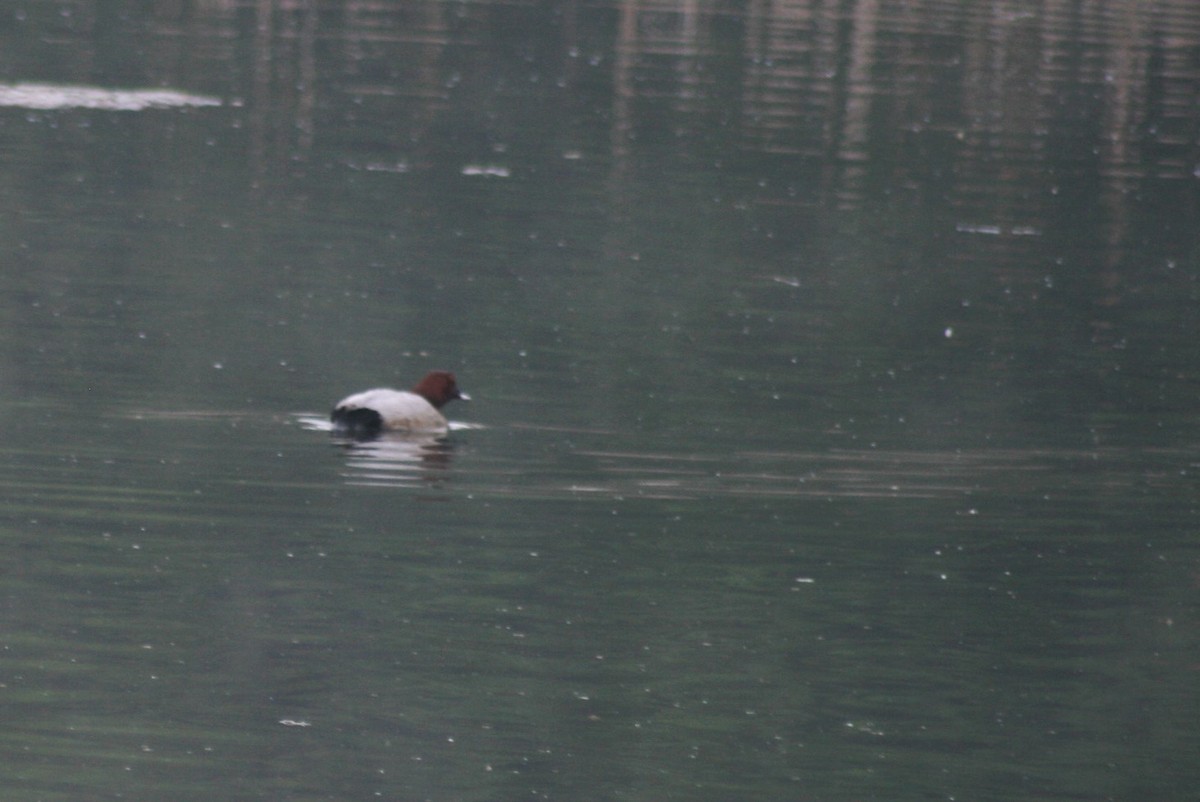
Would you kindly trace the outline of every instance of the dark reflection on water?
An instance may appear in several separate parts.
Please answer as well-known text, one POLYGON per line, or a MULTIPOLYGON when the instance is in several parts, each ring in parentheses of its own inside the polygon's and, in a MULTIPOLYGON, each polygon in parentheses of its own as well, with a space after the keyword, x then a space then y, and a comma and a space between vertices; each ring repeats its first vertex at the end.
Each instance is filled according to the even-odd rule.
POLYGON ((1 97, 0 446, 0 700, 5 799, 1182 799, 1197 788, 1197 383, 1196 153, 1200 23, 1191 3, 671 3, 214 2, 99 6, 84 2, 0 6, 1 97), (477 398, 445 439, 339 443, 315 414, 358 386, 407 386, 430 368, 453 368, 477 398))

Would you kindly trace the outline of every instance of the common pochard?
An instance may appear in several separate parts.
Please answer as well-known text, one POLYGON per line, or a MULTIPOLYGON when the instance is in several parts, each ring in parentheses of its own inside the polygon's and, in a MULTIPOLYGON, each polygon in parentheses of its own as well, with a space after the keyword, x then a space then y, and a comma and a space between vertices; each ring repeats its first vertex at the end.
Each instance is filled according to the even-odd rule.
POLYGON ((410 392, 384 388, 373 389, 348 396, 336 404, 329 417, 336 433, 358 438, 370 438, 386 431, 421 433, 442 432, 448 430, 448 422, 439 409, 454 399, 469 400, 469 396, 458 389, 454 373, 443 371, 429 372, 410 392))

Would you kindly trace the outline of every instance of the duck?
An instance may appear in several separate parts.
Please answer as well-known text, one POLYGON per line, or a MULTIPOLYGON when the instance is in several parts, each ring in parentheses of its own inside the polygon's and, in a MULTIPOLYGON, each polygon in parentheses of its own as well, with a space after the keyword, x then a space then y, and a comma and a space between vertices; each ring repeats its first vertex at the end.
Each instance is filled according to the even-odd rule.
POLYGON ((386 388, 375 388, 347 396, 334 406, 330 418, 335 433, 359 439, 377 438, 382 432, 439 433, 447 431, 449 424, 440 409, 452 400, 470 400, 469 396, 458 388, 455 375, 448 371, 436 370, 426 374, 409 392, 386 388))

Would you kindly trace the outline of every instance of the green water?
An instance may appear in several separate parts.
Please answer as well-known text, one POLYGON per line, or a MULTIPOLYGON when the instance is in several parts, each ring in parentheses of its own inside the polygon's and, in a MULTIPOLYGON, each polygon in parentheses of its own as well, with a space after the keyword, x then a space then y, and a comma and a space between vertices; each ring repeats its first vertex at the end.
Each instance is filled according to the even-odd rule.
POLYGON ((1197 371, 1195 95, 1200 30, 1187 2, 983 11, 973 3, 672 5, 433 3, 137 6, 0 3, 0 50, 11 92, 0 91, 0 484, 0 718, 0 777, 5 799, 858 800, 1185 799, 1197 787, 1197 371), (444 442, 337 443, 316 425, 339 397, 375 385, 409 386, 429 368, 451 368, 473 400, 446 408, 456 427, 444 442), (187 93, 153 106, 101 90, 165 88, 187 93))

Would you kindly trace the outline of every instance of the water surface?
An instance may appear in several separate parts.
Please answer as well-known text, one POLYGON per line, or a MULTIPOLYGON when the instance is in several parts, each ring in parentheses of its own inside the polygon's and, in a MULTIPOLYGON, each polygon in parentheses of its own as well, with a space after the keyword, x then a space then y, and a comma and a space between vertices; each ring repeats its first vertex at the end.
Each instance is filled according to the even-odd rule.
POLYGON ((206 3, 159 7, 1 4, 0 174, 3 178, 0 362, 4 569, 0 574, 0 763, 7 799, 823 799, 1183 799, 1197 786, 1197 468, 1196 60, 1200 29, 1188 3, 685 4, 206 3), (475 401, 451 404, 448 438, 341 443, 318 426, 333 400, 373 385, 409 386, 430 368, 452 369, 475 401))

